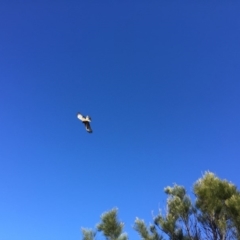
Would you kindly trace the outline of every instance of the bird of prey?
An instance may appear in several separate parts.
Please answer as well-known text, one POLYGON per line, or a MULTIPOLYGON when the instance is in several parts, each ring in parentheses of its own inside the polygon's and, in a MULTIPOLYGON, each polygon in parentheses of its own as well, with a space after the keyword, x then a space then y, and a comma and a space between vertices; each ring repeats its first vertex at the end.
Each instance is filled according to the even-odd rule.
POLYGON ((86 116, 86 117, 79 113, 77 113, 77 117, 85 126, 86 130, 88 133, 92 133, 92 130, 90 124, 91 120, 90 116, 86 116))

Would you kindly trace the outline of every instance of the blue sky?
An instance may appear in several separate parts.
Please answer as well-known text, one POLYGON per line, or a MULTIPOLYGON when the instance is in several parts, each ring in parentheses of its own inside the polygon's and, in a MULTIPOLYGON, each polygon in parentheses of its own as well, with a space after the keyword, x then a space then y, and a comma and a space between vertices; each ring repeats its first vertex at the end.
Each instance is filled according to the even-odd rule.
POLYGON ((174 183, 185 185, 190 194, 194 183, 207 169, 239 186, 240 126, 240 67, 240 4, 236 1, 200 1, 128 1, 4 1, 0 3, 0 159, 0 240, 64 240, 81 238, 80 227, 94 227, 103 212, 118 206, 120 219, 125 222, 125 228, 131 239, 139 239, 132 229, 135 217, 143 218, 147 222, 151 221, 152 212, 157 213, 159 208, 164 209, 166 199, 163 188, 174 183), (92 117, 93 134, 88 134, 75 115, 79 111, 92 117))

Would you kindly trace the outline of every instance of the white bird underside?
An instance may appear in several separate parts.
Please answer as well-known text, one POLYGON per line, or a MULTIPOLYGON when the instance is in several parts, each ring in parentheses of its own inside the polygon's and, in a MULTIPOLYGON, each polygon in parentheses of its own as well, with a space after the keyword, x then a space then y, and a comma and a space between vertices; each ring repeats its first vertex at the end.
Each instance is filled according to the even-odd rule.
POLYGON ((92 133, 92 130, 90 125, 91 119, 89 116, 86 116, 86 117, 79 113, 78 112, 77 117, 85 126, 86 131, 90 133, 92 133))

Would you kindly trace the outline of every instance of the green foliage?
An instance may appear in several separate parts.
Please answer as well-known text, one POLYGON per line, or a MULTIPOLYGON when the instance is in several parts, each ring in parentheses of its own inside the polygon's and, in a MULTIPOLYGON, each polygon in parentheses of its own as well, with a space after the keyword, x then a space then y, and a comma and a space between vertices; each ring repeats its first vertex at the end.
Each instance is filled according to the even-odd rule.
POLYGON ((94 240, 95 238, 96 233, 92 230, 91 229, 87 229, 83 228, 80 230, 82 230, 83 238, 83 240, 94 240))
POLYGON ((229 213, 232 218, 233 225, 234 225, 236 229, 234 234, 239 240, 240 238, 240 195, 239 193, 230 197, 230 198, 225 201, 226 206, 228 207, 229 213))
MULTIPOLYGON (((153 223, 147 226, 143 220, 136 218, 134 224, 134 228, 138 233, 142 240, 203 240, 207 239, 214 240, 240 240, 240 194, 236 186, 226 180, 222 180, 212 173, 207 172, 193 186, 194 193, 196 197, 195 202, 191 200, 183 186, 176 185, 163 189, 167 195, 167 205, 165 214, 159 213, 153 218, 153 223)), ((101 215, 101 221, 97 226, 97 230, 102 233, 106 240, 128 240, 127 235, 122 233, 124 224, 117 219, 117 209, 113 209, 101 215)), ((82 229, 83 235, 83 240, 94 240, 96 231, 90 230, 82 229)))
POLYGON ((154 222, 164 233, 168 235, 170 239, 174 240, 181 239, 195 239, 198 234, 197 229, 191 226, 194 220, 195 220, 193 216, 194 210, 190 198, 186 195, 186 191, 184 187, 176 185, 172 187, 168 187, 164 189, 165 193, 168 195, 167 204, 167 212, 165 216, 160 213, 155 217, 154 222))
POLYGON ((104 213, 101 217, 101 221, 97 226, 98 231, 102 232, 106 239, 111 240, 126 240, 127 238, 128 237, 124 234, 122 234, 123 226, 124 228, 124 223, 118 221, 117 216, 117 209, 113 209, 108 212, 104 213))
POLYGON ((150 225, 149 230, 145 224, 144 220, 139 220, 141 219, 136 218, 134 225, 134 229, 138 232, 141 237, 142 240, 161 240, 163 239, 161 235, 159 235, 155 226, 156 225, 150 225))
POLYGON ((196 207, 199 211, 198 212, 198 219, 204 229, 206 229, 205 233, 208 238, 219 239, 227 239, 234 236, 239 236, 240 234, 239 228, 240 207, 239 193, 234 185, 226 180, 222 180, 217 177, 212 173, 206 172, 204 176, 195 183, 194 188, 194 192, 197 198, 196 201, 196 207))

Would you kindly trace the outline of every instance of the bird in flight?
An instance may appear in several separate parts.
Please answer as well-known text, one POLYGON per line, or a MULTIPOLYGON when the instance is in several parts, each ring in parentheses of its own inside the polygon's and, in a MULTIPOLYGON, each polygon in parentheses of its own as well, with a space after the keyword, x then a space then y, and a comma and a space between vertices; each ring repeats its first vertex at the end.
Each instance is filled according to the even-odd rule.
POLYGON ((86 130, 88 133, 92 133, 92 130, 90 124, 91 120, 90 116, 86 116, 86 117, 79 113, 77 113, 77 117, 85 126, 86 130))

